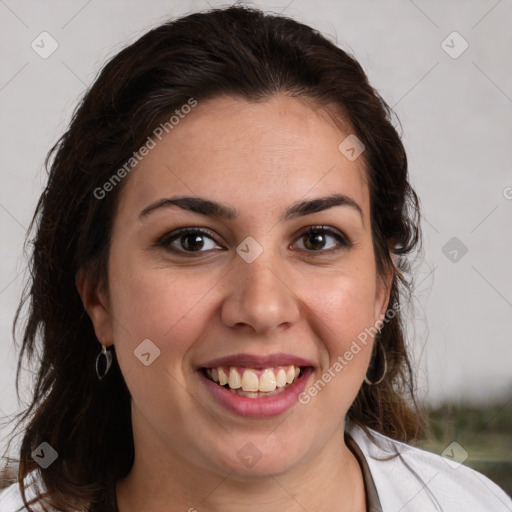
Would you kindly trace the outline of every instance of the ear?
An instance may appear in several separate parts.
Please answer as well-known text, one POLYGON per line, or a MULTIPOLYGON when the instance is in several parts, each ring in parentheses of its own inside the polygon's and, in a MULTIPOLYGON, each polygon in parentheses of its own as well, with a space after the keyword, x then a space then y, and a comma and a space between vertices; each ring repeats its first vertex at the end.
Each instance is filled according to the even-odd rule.
POLYGON ((390 249, 390 255, 392 263, 383 275, 377 277, 377 284, 375 306, 375 322, 379 321, 383 319, 388 307, 395 270, 396 257, 390 249))
POLYGON ((80 269, 75 276, 75 283, 85 309, 91 319, 95 332, 97 338, 102 345, 109 346, 113 344, 112 323, 111 316, 109 312, 107 294, 91 277, 84 269, 80 269))

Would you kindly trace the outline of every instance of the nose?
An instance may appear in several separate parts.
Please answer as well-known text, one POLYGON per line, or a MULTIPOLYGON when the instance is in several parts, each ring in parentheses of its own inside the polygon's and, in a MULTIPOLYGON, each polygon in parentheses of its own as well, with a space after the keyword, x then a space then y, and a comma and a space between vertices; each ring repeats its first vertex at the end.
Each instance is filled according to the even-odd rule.
POLYGON ((235 263, 236 268, 228 274, 227 293, 222 305, 221 317, 225 325, 242 329, 251 329, 258 334, 264 334, 277 328, 287 328, 297 322, 300 316, 300 300, 293 288, 293 283, 284 268, 284 264, 279 264, 263 254, 252 263, 248 263, 240 259, 235 263))

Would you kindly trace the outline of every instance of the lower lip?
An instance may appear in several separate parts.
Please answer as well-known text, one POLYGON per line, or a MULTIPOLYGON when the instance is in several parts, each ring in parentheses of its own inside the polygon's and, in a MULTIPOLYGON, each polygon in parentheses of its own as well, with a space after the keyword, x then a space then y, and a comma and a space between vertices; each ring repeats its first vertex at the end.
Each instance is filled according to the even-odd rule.
POLYGON ((304 390, 309 377, 313 374, 313 368, 308 367, 303 370, 303 374, 293 383, 285 388, 281 393, 271 396, 264 396, 257 398, 251 398, 238 395, 219 385, 206 377, 201 370, 197 371, 201 380, 219 404, 228 410, 242 417, 259 418, 267 418, 277 416, 285 412, 298 402, 298 397, 304 390))

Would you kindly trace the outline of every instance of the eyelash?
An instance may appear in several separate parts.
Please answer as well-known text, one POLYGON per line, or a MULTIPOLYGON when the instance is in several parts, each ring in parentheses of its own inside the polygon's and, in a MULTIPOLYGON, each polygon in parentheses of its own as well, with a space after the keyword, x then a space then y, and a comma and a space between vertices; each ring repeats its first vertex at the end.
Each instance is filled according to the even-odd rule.
MULTIPOLYGON (((183 236, 189 234, 198 234, 209 238, 216 243, 212 232, 203 228, 193 227, 187 227, 164 235, 157 240, 156 246, 168 249, 175 253, 189 257, 196 257, 201 254, 210 251, 188 251, 175 248, 171 246, 171 243, 183 236)), ((317 250, 299 249, 299 250, 314 254, 318 254, 335 253, 342 249, 348 249, 354 244, 345 236, 324 226, 311 226, 301 233, 297 240, 299 240, 309 235, 317 234, 328 235, 336 239, 340 247, 325 250, 321 249, 317 250)))

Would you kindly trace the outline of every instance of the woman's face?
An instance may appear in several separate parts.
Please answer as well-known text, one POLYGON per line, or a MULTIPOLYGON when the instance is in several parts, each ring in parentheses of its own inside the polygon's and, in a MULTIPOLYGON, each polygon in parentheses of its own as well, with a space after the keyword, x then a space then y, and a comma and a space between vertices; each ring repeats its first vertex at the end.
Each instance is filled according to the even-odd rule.
POLYGON ((224 97, 200 103, 161 140, 127 177, 114 220, 108 270, 108 295, 98 292, 98 303, 89 307, 99 340, 106 345, 114 344, 118 361, 132 397, 132 417, 137 456, 151 453, 163 464, 191 465, 241 478, 290 470, 317 456, 342 429, 344 418, 363 381, 371 354, 372 340, 355 350, 353 343, 367 329, 373 327, 386 309, 389 289, 378 279, 371 235, 369 196, 362 158, 348 158, 337 148, 350 133, 341 133, 327 115, 299 100, 280 95, 259 103, 224 97), (248 392, 245 397, 226 388, 240 385, 237 374, 248 392), (296 377, 292 365, 303 368, 301 377, 283 387, 284 379, 296 377), (230 382, 225 387, 204 376, 220 379, 223 371, 230 382), (182 197, 195 198, 175 206, 168 200, 182 197), (342 199, 329 204, 320 200, 336 195, 342 199), (325 231, 307 232, 313 226, 323 226, 325 231), (181 228, 192 229, 188 234, 178 234, 181 228), (311 386, 320 379, 315 392, 311 386), (260 388, 279 391, 253 391, 260 388))

